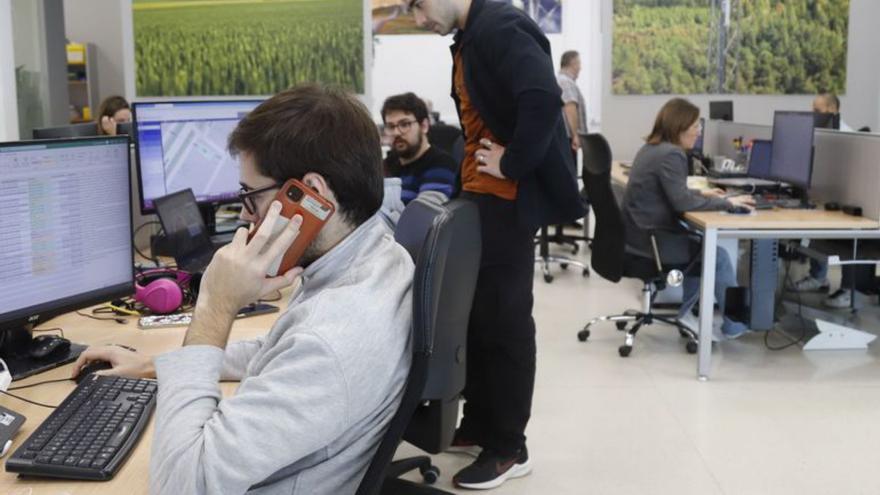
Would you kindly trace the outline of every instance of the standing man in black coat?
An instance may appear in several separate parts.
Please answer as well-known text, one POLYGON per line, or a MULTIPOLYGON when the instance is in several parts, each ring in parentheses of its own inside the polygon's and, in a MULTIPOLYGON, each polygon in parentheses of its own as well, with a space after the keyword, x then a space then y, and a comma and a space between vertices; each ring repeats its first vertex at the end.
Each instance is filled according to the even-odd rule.
POLYGON ((535 326, 533 318, 534 234, 541 225, 569 223, 585 214, 570 164, 572 157, 562 115, 561 92, 556 80, 549 42, 536 24, 521 11, 505 3, 482 0, 404 0, 420 26, 445 35, 457 30, 451 51, 454 62, 452 96, 455 100, 465 137, 465 153, 460 172, 461 195, 474 201, 480 209, 482 230, 481 263, 469 326, 464 416, 452 446, 483 448, 475 462, 455 475, 453 481, 458 487, 476 489, 495 488, 508 479, 529 474, 530 467, 524 432, 530 416, 535 374, 535 326))

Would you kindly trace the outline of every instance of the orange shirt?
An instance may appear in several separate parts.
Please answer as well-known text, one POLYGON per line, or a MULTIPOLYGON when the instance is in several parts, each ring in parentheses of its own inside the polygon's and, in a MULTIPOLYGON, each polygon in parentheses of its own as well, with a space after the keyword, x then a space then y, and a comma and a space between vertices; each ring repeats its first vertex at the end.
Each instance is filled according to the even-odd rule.
POLYGON ((509 179, 500 179, 487 174, 478 172, 476 168, 480 165, 475 156, 476 151, 482 148, 479 141, 485 138, 494 143, 499 143, 481 118, 477 111, 472 105, 465 84, 460 51, 454 55, 454 90, 459 100, 459 110, 465 138, 464 157, 461 167, 462 190, 468 192, 493 195, 508 200, 515 200, 517 193, 517 182, 509 179))

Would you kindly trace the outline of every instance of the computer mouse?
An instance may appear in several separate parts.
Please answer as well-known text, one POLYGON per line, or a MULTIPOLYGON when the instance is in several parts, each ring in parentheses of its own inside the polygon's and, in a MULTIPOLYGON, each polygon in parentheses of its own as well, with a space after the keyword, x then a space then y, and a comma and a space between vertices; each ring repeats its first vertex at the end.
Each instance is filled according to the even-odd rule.
POLYGON ((63 337, 56 335, 45 334, 47 335, 40 335, 32 339, 28 351, 30 358, 39 359, 45 358, 53 354, 67 351, 70 347, 70 341, 63 337))
POLYGON ((106 361, 102 361, 92 361, 87 364, 81 368, 79 373, 74 379, 77 385, 89 375, 96 372, 101 370, 112 369, 111 363, 106 361))
POLYGON ((745 214, 749 214, 753 211, 747 207, 743 206, 735 206, 728 208, 727 211, 730 214, 741 215, 745 214))

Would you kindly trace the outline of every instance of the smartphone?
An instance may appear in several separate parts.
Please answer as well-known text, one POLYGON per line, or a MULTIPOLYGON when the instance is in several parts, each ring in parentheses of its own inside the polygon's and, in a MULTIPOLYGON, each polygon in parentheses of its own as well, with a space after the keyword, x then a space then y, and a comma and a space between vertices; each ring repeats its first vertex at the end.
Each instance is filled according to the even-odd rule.
MULTIPOLYGON (((282 207, 279 219, 274 226, 268 245, 281 233, 287 224, 287 220, 299 214, 303 219, 299 234, 288 250, 270 265, 266 276, 274 277, 285 273, 296 266, 304 252, 336 210, 332 203, 321 196, 315 191, 296 179, 290 179, 279 190, 274 199, 281 203, 282 207)), ((249 236, 249 241, 255 234, 263 222, 262 218, 249 236)))

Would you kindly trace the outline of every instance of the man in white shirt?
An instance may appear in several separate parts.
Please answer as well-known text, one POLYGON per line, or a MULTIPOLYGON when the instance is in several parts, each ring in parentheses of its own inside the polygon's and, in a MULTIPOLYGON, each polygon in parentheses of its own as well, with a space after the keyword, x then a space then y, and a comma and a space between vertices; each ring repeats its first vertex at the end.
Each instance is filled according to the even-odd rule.
POLYGON ((561 66, 557 80, 562 91, 563 111, 566 122, 566 129, 571 141, 571 148, 575 154, 582 147, 582 139, 588 133, 587 124, 586 105, 582 94, 576 82, 581 70, 581 63, 578 51, 572 51, 564 52, 561 58, 561 66))
MULTIPOLYGON (((816 96, 813 102, 813 111, 817 113, 823 113, 840 114, 840 102, 838 97, 832 93, 823 93, 816 96)), ((841 119, 839 125, 839 131, 852 132, 855 131, 841 119)))

